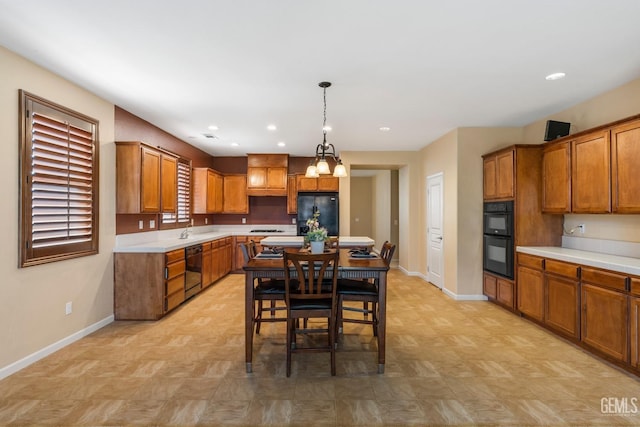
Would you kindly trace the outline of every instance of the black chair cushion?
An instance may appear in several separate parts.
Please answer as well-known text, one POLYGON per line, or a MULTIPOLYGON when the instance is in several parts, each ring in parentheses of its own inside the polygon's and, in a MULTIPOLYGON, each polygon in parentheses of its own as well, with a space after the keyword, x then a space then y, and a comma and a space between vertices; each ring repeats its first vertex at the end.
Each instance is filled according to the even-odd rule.
POLYGON ((309 300, 298 300, 292 299, 290 302, 291 306, 291 310, 298 310, 321 309, 326 309, 330 310, 332 307, 332 302, 330 298, 325 299, 309 300))
POLYGON ((260 294, 283 294, 284 296, 285 290, 285 284, 284 280, 262 280, 255 288, 255 293, 260 294))
POLYGON ((339 279, 337 285, 337 293, 347 295, 367 295, 378 296, 378 290, 376 286, 372 283, 360 280, 344 279, 339 279))

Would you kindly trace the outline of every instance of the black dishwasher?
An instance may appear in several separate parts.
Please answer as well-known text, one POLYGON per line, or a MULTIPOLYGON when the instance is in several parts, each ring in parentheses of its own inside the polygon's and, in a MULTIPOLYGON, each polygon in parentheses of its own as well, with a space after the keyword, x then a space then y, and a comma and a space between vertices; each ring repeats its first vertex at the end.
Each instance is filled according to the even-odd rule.
POLYGON ((202 287, 202 245, 198 244, 185 248, 186 269, 185 288, 185 299, 192 297, 200 291, 202 287))

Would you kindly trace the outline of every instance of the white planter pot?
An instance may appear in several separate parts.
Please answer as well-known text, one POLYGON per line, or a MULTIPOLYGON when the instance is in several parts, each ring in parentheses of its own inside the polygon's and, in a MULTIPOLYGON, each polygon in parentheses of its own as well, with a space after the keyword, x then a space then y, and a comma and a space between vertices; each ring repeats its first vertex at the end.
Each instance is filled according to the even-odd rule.
POLYGON ((324 241, 311 241, 310 243, 311 249, 311 253, 314 254, 319 254, 324 252, 324 241))

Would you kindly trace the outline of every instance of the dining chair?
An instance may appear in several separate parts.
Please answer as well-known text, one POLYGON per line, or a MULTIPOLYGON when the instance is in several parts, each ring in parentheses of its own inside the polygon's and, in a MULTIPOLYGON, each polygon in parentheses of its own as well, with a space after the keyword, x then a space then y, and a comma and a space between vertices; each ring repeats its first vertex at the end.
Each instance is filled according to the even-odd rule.
MULTIPOLYGON (((337 285, 337 298, 338 296, 336 329, 342 328, 345 322, 350 323, 368 324, 372 325, 373 331, 373 335, 377 337, 378 333, 377 327, 378 325, 378 283, 374 281, 347 279, 339 279, 337 285), (363 319, 348 317, 344 317, 344 311, 363 313, 363 319), (362 308, 344 305, 344 302, 362 302, 362 308)), ((381 247, 380 252, 380 256, 389 267, 392 258, 395 251, 396 245, 385 241, 381 247)))
MULTIPOLYGON (((276 303, 280 301, 284 302, 285 296, 285 287, 284 280, 259 278, 254 288, 254 300, 257 304, 254 314, 254 321, 256 325, 256 334, 260 333, 261 322, 285 322, 287 317, 276 317, 276 312, 286 310, 286 306, 280 306, 276 303), (263 301, 270 301, 269 307, 264 307, 263 301), (271 316, 267 317, 262 316, 264 312, 269 312, 271 316)), ((244 259, 246 265, 251 258, 256 257, 256 246, 254 240, 240 244, 244 259)))
POLYGON ((291 373, 291 363, 292 353, 313 352, 330 352, 331 376, 336 375, 335 352, 335 327, 337 303, 336 290, 337 286, 339 251, 331 251, 327 253, 317 254, 298 252, 284 252, 285 288, 285 301, 287 309, 286 376, 289 377, 291 373), (296 339, 297 335, 309 336, 318 333, 327 333, 327 346, 314 346, 311 339, 305 340, 299 345, 296 339), (319 318, 327 320, 327 327, 309 327, 306 320, 319 318), (301 328, 300 318, 304 321, 301 328))

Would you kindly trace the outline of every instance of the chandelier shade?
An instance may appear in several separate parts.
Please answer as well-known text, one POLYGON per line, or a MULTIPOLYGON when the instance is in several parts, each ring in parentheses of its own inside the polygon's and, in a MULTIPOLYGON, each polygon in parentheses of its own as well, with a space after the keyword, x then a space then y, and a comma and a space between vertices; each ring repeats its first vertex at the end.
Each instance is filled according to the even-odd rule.
POLYGON ((305 177, 316 178, 322 175, 331 174, 331 170, 326 158, 330 158, 334 160, 336 164, 333 174, 334 177, 348 177, 346 168, 340 159, 336 154, 335 147, 331 144, 327 142, 326 138, 327 132, 330 128, 326 124, 326 89, 331 86, 331 82, 320 82, 319 86, 323 88, 323 99, 324 103, 323 118, 323 139, 322 143, 318 144, 316 148, 315 158, 311 162, 306 171, 305 177))

